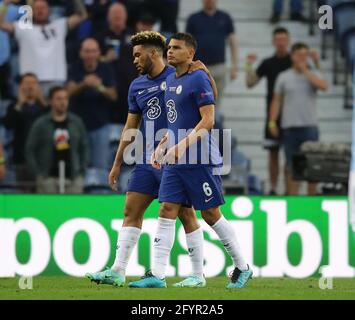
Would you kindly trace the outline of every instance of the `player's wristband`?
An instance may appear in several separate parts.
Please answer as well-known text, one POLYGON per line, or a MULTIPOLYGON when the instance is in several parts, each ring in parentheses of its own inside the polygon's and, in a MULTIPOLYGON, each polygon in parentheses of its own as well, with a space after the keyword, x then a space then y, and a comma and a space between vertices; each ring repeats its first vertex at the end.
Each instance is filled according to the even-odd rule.
POLYGON ((101 84, 102 85, 97 86, 97 90, 101 93, 104 93, 106 91, 106 87, 105 86, 101 84))
POLYGON ((277 128, 277 125, 275 121, 269 121, 268 124, 268 128, 272 129, 273 128, 277 128))

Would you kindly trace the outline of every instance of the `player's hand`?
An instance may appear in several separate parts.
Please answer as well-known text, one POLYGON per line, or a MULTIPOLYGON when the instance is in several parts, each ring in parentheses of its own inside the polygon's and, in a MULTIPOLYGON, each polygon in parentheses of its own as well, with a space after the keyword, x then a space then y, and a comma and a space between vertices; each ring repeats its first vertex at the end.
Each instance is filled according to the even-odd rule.
POLYGON ((150 161, 153 168, 159 170, 161 169, 161 164, 157 161, 155 153, 155 151, 154 151, 151 156, 150 161))
POLYGON ((188 73, 191 73, 195 71, 199 70, 206 71, 204 72, 208 73, 208 69, 205 64, 201 61, 199 60, 195 60, 197 61, 193 61, 190 65, 189 68, 188 73))
POLYGON ((161 168, 161 164, 163 160, 165 151, 166 151, 165 145, 159 144, 153 153, 152 153, 150 161, 151 161, 151 166, 152 164, 153 168, 160 170, 161 168))
POLYGON ((109 174, 108 181, 110 186, 113 191, 117 191, 117 187, 118 177, 120 173, 120 166, 113 166, 109 174))

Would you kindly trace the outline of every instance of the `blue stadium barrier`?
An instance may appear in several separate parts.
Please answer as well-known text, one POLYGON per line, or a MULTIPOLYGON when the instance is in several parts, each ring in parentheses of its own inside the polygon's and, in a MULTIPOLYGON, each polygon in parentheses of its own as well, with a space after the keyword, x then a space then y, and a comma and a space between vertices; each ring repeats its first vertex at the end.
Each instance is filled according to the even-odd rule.
POLYGON ((103 169, 99 168, 89 168, 86 173, 84 184, 84 191, 85 193, 94 194, 100 194, 104 193, 106 194, 110 194, 114 193, 110 188, 108 184, 108 177, 109 173, 108 170, 103 169))

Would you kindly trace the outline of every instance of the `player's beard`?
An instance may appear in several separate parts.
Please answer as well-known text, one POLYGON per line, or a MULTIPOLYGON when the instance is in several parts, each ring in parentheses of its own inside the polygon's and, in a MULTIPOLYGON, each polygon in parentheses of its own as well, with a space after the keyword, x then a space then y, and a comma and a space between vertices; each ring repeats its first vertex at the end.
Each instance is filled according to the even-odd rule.
POLYGON ((150 74, 148 73, 152 70, 153 66, 153 62, 152 61, 148 56, 144 64, 144 65, 141 70, 141 75, 150 74))

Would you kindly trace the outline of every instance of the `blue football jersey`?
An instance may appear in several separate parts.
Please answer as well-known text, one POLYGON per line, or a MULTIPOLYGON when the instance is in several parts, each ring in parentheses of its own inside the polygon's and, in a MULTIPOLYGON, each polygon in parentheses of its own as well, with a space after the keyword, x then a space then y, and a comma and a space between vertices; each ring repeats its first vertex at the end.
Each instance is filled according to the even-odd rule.
POLYGON ((170 66, 166 66, 162 73, 154 78, 150 78, 146 75, 140 76, 133 81, 130 86, 128 95, 129 113, 142 114, 143 119, 140 130, 142 132, 143 140, 143 157, 136 157, 136 163, 150 163, 150 158, 151 154, 156 147, 166 131, 167 124, 166 117, 166 110, 164 106, 164 96, 166 88, 166 79, 168 75, 175 72, 174 68, 170 66))
MULTIPOLYGON (((214 98, 213 89, 208 76, 204 71, 199 70, 192 73, 186 73, 177 78, 174 72, 167 77, 166 82, 165 102, 167 117, 167 126, 169 130, 169 147, 171 147, 186 137, 191 131, 201 121, 200 108, 207 105, 215 104, 214 98)), ((209 131, 207 135, 195 144, 190 146, 178 164, 185 167, 198 164, 207 165, 218 166, 222 164, 222 159, 214 135, 209 131)))

